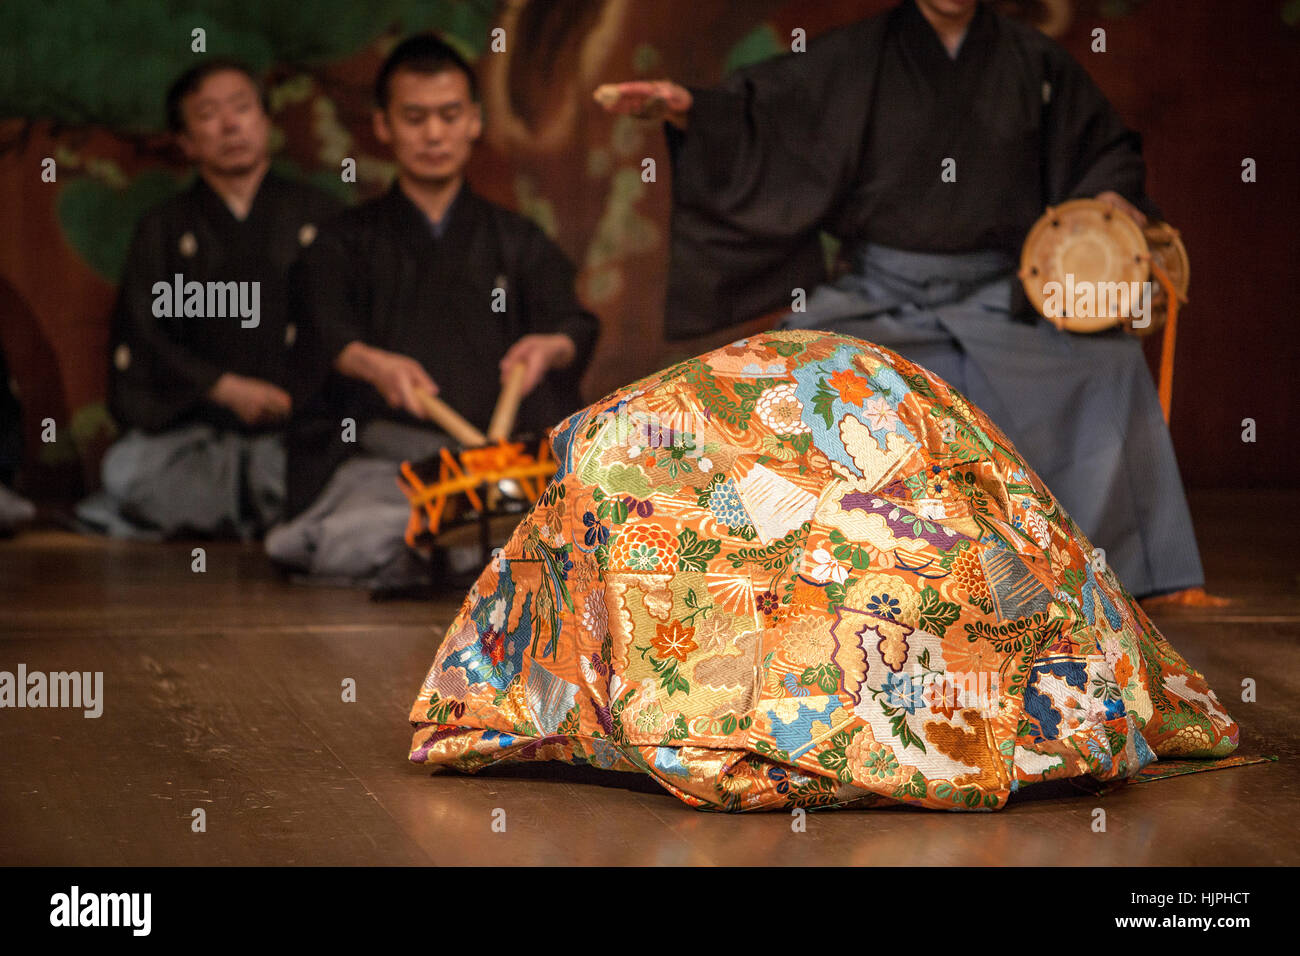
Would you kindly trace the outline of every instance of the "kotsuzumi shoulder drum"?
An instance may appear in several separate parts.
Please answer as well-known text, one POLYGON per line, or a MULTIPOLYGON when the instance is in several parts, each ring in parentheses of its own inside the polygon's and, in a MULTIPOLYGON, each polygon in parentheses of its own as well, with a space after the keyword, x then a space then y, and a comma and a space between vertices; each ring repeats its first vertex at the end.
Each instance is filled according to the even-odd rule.
POLYGON ((1029 231, 1022 252, 1019 275, 1027 296, 1041 314, 1072 332, 1091 333, 1122 325, 1139 334, 1148 334, 1162 327, 1168 314, 1168 289, 1185 302, 1190 272, 1188 257, 1178 232, 1166 223, 1155 223, 1144 230, 1125 214, 1098 200, 1079 198, 1048 209, 1029 231))

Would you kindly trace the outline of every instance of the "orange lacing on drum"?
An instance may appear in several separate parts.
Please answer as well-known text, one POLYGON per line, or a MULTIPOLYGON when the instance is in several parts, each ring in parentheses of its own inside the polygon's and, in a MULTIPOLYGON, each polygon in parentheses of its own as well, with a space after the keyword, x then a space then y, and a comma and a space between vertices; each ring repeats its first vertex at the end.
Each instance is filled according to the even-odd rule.
POLYGON ((546 440, 541 440, 536 456, 525 453, 523 443, 499 442, 493 445, 465 449, 455 454, 445 447, 439 452, 438 481, 425 483, 418 475, 410 461, 401 463, 398 483, 412 506, 405 534, 406 543, 413 548, 419 536, 425 533, 437 535, 450 497, 463 493, 475 510, 482 512, 486 509, 478 490, 485 484, 489 489, 489 507, 493 504, 495 486, 499 481, 512 480, 518 484, 529 501, 535 502, 558 467, 546 440))

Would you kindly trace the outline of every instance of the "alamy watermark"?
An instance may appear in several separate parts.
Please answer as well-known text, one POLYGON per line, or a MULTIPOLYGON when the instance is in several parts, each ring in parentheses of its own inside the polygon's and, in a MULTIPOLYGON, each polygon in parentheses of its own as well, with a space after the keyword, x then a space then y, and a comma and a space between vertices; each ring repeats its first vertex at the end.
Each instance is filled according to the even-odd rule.
POLYGON ((241 328, 256 328, 260 322, 260 281, 210 281, 203 283, 196 281, 185 281, 182 274, 176 273, 172 282, 158 281, 151 287, 154 298, 152 309, 153 315, 158 318, 178 318, 182 317, 215 318, 239 317, 241 328))
POLYGON ((25 664, 19 663, 16 673, 0 670, 0 708, 82 708, 85 718, 99 718, 103 711, 103 672, 56 671, 48 673, 40 671, 28 671, 25 664))
POLYGON ((1152 283, 1148 281, 1138 282, 1094 282, 1087 280, 1076 280, 1072 273, 1066 273, 1064 283, 1053 280, 1043 284, 1044 299, 1042 309, 1046 318, 1132 318, 1132 327, 1145 329, 1151 322, 1152 283))
POLYGON ((83 893, 77 885, 73 885, 68 893, 56 893, 51 898, 50 925, 54 927, 130 927, 134 936, 148 936, 151 931, 151 892, 116 893, 83 893))

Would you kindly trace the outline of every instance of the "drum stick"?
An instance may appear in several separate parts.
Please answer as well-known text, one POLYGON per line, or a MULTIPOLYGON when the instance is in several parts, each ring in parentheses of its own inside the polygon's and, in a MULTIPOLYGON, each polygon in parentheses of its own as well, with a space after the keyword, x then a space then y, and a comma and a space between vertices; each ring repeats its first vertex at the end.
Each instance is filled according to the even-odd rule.
POLYGON ((518 361, 513 364, 508 372, 505 384, 493 413, 487 434, 488 438, 493 441, 502 441, 507 439, 512 431, 523 396, 523 384, 528 370, 524 362, 518 361))
POLYGON ((447 404, 429 392, 419 391, 420 399, 429 418, 441 427, 450 435, 463 445, 473 447, 487 444, 488 440, 482 433, 447 404))

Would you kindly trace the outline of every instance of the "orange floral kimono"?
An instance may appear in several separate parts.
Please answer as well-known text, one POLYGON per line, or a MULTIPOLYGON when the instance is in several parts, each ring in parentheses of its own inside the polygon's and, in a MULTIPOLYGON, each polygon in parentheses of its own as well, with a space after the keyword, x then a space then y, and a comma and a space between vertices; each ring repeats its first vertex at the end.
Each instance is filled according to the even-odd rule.
POLYGON ((468 771, 506 760, 553 760, 649 775, 691 807, 732 810, 913 804, 939 809, 999 809, 1024 784, 1083 775, 1107 782, 1146 778, 1245 761, 1226 757, 1238 747, 1238 728, 1205 681, 1167 642, 997 427, 946 383, 892 352, 846 336, 793 330, 757 335, 673 366, 614 393, 556 426, 550 437, 560 468, 545 492, 465 597, 411 710, 413 762, 468 771))

